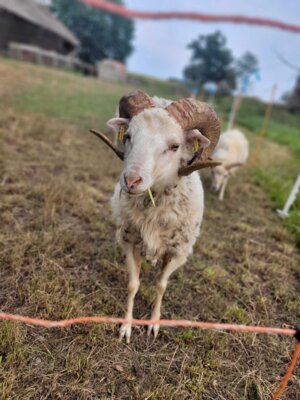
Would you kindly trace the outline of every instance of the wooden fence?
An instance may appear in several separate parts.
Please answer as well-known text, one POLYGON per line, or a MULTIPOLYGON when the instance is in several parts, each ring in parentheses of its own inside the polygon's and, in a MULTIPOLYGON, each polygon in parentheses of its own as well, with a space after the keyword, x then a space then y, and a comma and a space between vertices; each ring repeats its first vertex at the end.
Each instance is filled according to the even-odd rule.
POLYGON ((73 55, 64 56, 53 51, 45 50, 34 46, 11 42, 9 46, 8 56, 15 59, 23 61, 51 67, 58 68, 73 69, 81 72, 86 75, 97 76, 97 67, 90 64, 81 61, 73 55))

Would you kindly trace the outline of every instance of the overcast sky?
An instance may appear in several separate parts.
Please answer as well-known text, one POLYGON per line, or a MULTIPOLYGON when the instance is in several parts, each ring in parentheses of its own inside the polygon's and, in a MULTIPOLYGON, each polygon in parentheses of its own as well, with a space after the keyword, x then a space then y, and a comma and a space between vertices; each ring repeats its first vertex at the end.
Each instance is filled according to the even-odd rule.
MULTIPOLYGON (((195 39, 199 34, 211 33, 218 29, 224 33, 228 40, 228 45, 232 50, 236 58, 248 50, 254 53, 259 59, 261 70, 261 81, 254 84, 250 91, 250 95, 257 95, 266 99, 270 97, 271 87, 275 82, 278 86, 278 93, 277 98, 284 92, 292 88, 297 73, 281 63, 276 56, 276 51, 280 53, 291 62, 300 66, 300 34, 291 33, 276 29, 234 24, 217 23, 207 23, 179 20, 170 20, 154 21, 136 20, 135 50, 128 63, 129 70, 163 78, 176 77, 181 78, 184 66, 188 63, 191 53, 186 47, 188 43, 195 39)), ((221 14, 238 14, 252 16, 266 17, 300 25, 300 0, 294 0, 201 0, 154 0, 150 1, 142 0, 125 0, 126 6, 130 9, 156 11, 194 11, 221 14)))

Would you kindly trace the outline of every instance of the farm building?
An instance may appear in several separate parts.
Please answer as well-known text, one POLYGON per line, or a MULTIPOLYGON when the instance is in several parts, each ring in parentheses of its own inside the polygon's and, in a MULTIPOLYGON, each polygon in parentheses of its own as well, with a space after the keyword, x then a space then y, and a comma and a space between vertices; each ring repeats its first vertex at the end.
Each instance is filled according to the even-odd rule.
POLYGON ((98 77, 105 80, 119 82, 125 82, 126 80, 127 71, 126 70, 126 66, 122 63, 118 61, 111 59, 105 59, 98 63, 97 68, 98 66, 98 77))
POLYGON ((68 28, 59 21, 48 9, 46 5, 39 4, 33 0, 0 0, 0 53, 6 53, 9 49, 11 42, 18 43, 39 47, 46 50, 50 50, 60 54, 69 54, 75 51, 80 44, 77 38, 70 32, 68 28))

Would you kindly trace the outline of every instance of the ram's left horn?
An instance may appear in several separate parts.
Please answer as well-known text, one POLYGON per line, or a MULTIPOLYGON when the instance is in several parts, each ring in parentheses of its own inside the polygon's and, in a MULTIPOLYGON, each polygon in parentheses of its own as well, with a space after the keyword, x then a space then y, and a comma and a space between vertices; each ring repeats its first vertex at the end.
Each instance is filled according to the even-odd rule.
POLYGON ((221 163, 217 161, 213 160, 209 158, 210 159, 204 160, 199 160, 194 162, 189 165, 184 165, 181 167, 180 167, 178 172, 179 176, 186 176, 190 174, 195 171, 206 168, 214 168, 217 166, 221 165, 221 163))
POLYGON ((200 160, 195 158, 191 164, 183 165, 180 168, 178 172, 180 176, 185 176, 199 169, 216 166, 220 164, 209 159, 219 139, 220 133, 220 122, 214 110, 207 104, 191 98, 188 98, 172 102, 166 109, 170 116, 175 119, 184 131, 190 131, 188 130, 198 129, 203 135, 209 139, 210 145, 202 150, 200 160))

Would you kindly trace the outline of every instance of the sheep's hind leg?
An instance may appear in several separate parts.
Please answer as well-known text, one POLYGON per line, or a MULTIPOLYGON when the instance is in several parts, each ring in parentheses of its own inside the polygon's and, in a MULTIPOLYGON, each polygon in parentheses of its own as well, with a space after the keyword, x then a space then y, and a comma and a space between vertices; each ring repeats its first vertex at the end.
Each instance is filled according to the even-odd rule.
MULTIPOLYGON (((133 311, 134 299, 137 292, 139 288, 140 283, 139 278, 141 266, 141 258, 140 254, 136 248, 131 247, 126 250, 126 261, 128 269, 129 277, 128 290, 127 311, 125 315, 125 319, 129 320, 133 320, 133 311)), ((128 344, 130 341, 132 327, 132 323, 123 323, 120 329, 120 341, 125 337, 128 344)))
POLYGON ((225 178, 225 179, 222 185, 219 196, 219 200, 222 201, 223 201, 226 187, 228 183, 229 178, 225 178))
MULTIPOLYGON (((161 305, 164 293, 165 293, 170 275, 185 263, 186 259, 186 256, 180 257, 175 257, 171 259, 167 254, 163 261, 163 269, 159 280, 157 284, 157 295, 154 306, 151 316, 151 320, 156 321, 160 321, 161 309, 161 305)), ((148 326, 148 335, 153 334, 155 339, 157 337, 160 326, 154 324, 148 326)))

